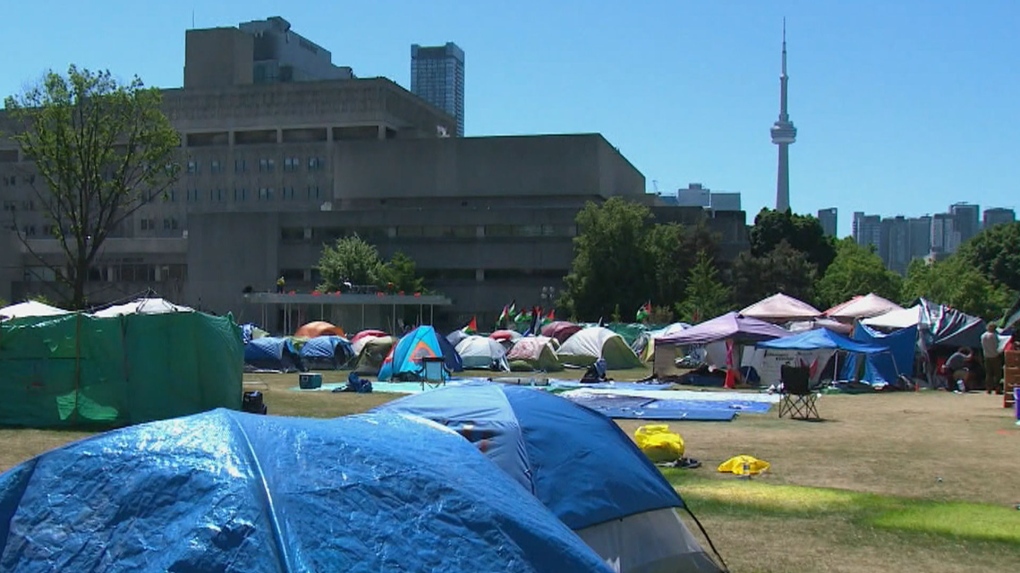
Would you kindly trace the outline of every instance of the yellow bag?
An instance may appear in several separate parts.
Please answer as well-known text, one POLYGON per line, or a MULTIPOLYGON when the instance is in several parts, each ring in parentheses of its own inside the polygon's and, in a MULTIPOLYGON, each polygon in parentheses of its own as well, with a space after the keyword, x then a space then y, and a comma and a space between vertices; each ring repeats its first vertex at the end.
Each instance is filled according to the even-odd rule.
POLYGON ((680 435, 670 431, 668 425, 662 424, 652 424, 639 427, 635 433, 635 440, 638 446, 650 460, 657 463, 675 461, 683 457, 685 449, 684 442, 680 435))
POLYGON ((749 455, 738 455, 727 460, 718 467, 718 472, 725 473, 732 473, 739 476, 755 476, 767 471, 771 467, 768 461, 761 460, 749 455))

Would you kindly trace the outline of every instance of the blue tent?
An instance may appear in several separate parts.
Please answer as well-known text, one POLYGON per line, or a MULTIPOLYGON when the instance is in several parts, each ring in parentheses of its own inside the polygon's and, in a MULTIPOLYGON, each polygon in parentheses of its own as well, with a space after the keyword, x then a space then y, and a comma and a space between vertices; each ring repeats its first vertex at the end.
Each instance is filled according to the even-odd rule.
POLYGON ((383 414, 328 420, 259 416, 220 409, 194 416, 130 427, 66 445, 22 464, 0 476, 0 570, 27 573, 56 571, 191 572, 399 571, 412 572, 512 571, 517 572, 610 571, 597 554, 542 506, 456 434, 423 420, 383 414))
POLYGON ((310 368, 327 368, 338 369, 348 362, 354 356, 352 346, 346 338, 334 335, 327 335, 309 339, 302 345, 299 354, 304 365, 310 368))
POLYGON ((405 413, 425 417, 456 430, 541 501, 607 560, 620 560, 622 570, 670 570, 719 571, 674 512, 685 505, 679 494, 626 434, 609 418, 564 398, 536 389, 490 383, 468 383, 410 396, 380 406, 376 411, 405 413))
POLYGON ((426 357, 443 357, 446 369, 452 372, 464 371, 460 357, 453 346, 446 337, 439 335, 432 326, 420 326, 405 335, 394 345, 379 371, 378 381, 387 381, 393 379, 418 379, 421 368, 421 358, 426 357))
MULTIPOLYGON (((865 367, 860 381, 875 386, 898 385, 899 376, 912 377, 918 332, 917 326, 902 329, 888 334, 884 334, 857 322, 854 329, 853 339, 860 342, 885 346, 890 350, 884 353, 865 356, 865 367)), ((844 365, 841 372, 844 379, 852 379, 858 368, 858 356, 852 356, 844 365)))
POLYGON ((763 342, 756 344, 759 348, 783 350, 808 350, 830 349, 863 354, 873 354, 889 352, 889 348, 875 343, 855 341, 843 335, 824 328, 807 331, 787 337, 763 342))
POLYGON ((244 357, 245 364, 257 369, 276 370, 287 372, 303 369, 299 354, 290 338, 276 337, 265 337, 252 340, 245 344, 244 357))

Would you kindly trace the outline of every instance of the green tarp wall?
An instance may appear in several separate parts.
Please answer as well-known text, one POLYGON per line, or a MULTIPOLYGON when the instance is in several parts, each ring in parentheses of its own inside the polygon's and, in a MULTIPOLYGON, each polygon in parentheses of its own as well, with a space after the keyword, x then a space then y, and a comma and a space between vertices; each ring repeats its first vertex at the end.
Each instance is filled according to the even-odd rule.
POLYGON ((188 415, 220 407, 240 410, 243 379, 243 343, 240 330, 231 317, 216 317, 197 312, 150 315, 129 315, 112 318, 97 318, 82 314, 18 319, 0 323, 0 425, 43 427, 119 426, 188 415))

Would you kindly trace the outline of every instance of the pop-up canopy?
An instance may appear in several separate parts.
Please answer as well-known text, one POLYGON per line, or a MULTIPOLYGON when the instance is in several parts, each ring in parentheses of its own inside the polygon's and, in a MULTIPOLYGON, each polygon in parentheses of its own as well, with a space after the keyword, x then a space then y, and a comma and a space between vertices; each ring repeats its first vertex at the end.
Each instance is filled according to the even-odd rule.
POLYGON ((773 324, 758 319, 742 316, 735 312, 731 312, 677 333, 671 336, 666 336, 655 340, 656 345, 685 345, 706 344, 718 341, 731 339, 739 343, 751 343, 789 336, 790 332, 773 324))
POLYGON ((784 322, 811 319, 821 316, 822 312, 810 305, 797 299, 781 293, 777 293, 741 310, 740 315, 746 317, 754 318, 771 322, 784 322))

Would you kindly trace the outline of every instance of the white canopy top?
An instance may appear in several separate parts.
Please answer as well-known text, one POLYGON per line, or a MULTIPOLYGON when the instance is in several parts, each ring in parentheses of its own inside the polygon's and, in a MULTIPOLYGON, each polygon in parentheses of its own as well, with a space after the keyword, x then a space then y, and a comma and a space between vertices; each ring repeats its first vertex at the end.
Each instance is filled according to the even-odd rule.
POLYGON ((94 313, 94 316, 103 318, 134 314, 143 314, 147 315, 173 313, 178 312, 193 312, 193 309, 189 307, 176 305, 161 298, 144 298, 125 304, 112 306, 94 313))
POLYGON ((881 315, 894 310, 904 310, 900 306, 880 296, 870 292, 868 295, 860 296, 850 300, 827 311, 825 314, 831 318, 842 319, 862 319, 881 315))
POLYGON ((821 311, 806 303, 782 293, 777 293, 745 308, 740 311, 740 315, 767 321, 779 321, 784 322, 794 320, 809 319, 821 316, 821 311))
POLYGON ((39 302, 35 301, 28 301, 8 306, 0 309, 0 318, 9 319, 27 317, 38 317, 57 316, 70 313, 68 311, 39 302))
POLYGON ((889 311, 883 314, 862 320, 861 323, 868 326, 881 328, 896 329, 907 328, 919 324, 920 320, 921 306, 917 305, 909 308, 889 311))

